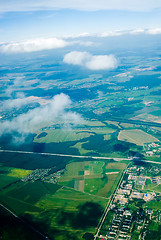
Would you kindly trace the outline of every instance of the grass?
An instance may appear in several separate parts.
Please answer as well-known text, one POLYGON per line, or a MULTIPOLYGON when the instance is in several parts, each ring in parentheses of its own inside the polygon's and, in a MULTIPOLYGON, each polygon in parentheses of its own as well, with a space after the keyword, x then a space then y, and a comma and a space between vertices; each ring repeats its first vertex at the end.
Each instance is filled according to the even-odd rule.
MULTIPOLYGON (((39 181, 26 183, 21 181, 15 183, 2 191, 0 195, 1 201, 17 214, 27 218, 29 222, 31 221, 37 228, 45 232, 52 239, 59 239, 68 240, 70 239, 81 240, 84 233, 87 232, 94 234, 103 210, 107 204, 108 200, 106 197, 109 197, 114 191, 120 178, 122 170, 127 165, 123 163, 107 163, 105 166, 105 161, 85 161, 83 162, 72 162, 66 166, 66 170, 60 179, 59 185, 46 183, 39 181), (120 173, 106 176, 105 171, 116 169, 120 173), (70 186, 68 187, 69 184, 76 188, 76 191, 70 186), (67 185, 63 186, 60 185, 67 185)), ((21 171, 21 169, 10 169, 8 173, 19 177, 28 173, 27 171, 21 171)), ((18 179, 18 178, 12 177, 7 175, 7 178, 18 179)))
MULTIPOLYGON (((82 239, 82 235, 87 231, 88 232, 95 233, 95 229, 98 223, 100 216, 96 218, 92 224, 90 224, 91 213, 93 215, 96 210, 97 212, 97 207, 105 208, 106 200, 103 199, 97 196, 88 195, 88 194, 76 191, 63 187, 53 195, 47 195, 38 202, 36 206, 42 210, 41 214, 35 215, 33 214, 34 220, 40 220, 44 221, 44 217, 48 217, 46 219, 48 222, 48 231, 51 231, 51 229, 57 229, 57 232, 60 231, 55 239, 61 239, 62 235, 64 235, 64 239, 82 239), (64 231, 70 232, 76 236, 74 237, 66 237, 64 231), (92 208, 92 212, 89 212, 90 206, 96 206, 95 210, 93 207, 92 208), (88 204, 88 208, 84 207, 88 204), (82 221, 83 216, 83 223, 82 221)), ((51 237, 53 233, 52 230, 51 237)))
POLYGON ((44 197, 39 201, 36 204, 37 207, 44 209, 51 209, 62 208, 65 210, 75 211, 76 210, 78 205, 81 204, 85 203, 87 201, 97 202, 98 203, 104 206, 105 206, 106 202, 105 200, 98 196, 90 195, 77 191, 73 190, 75 189, 71 189, 64 187, 63 187, 53 195, 49 194, 44 197))
MULTIPOLYGON (((97 195, 97 196, 108 197, 113 193, 116 187, 122 172, 126 167, 126 163, 108 163, 105 168, 105 162, 103 161, 88 161, 84 162, 75 162, 68 164, 66 168, 66 172, 64 174, 60 179, 59 184, 67 186, 73 188, 78 184, 80 180, 84 180, 84 192, 97 195), (107 172, 117 172, 109 175, 105 174, 107 172)), ((79 190, 78 186, 76 190, 79 190)))
POLYGON ((154 210, 160 210, 161 208, 161 201, 151 200, 153 201, 150 201, 145 204, 144 203, 144 207, 147 207, 154 210))
POLYGON ((116 130, 111 128, 105 127, 101 128, 91 128, 90 130, 91 132, 95 132, 97 134, 101 134, 105 135, 110 134, 114 132, 116 132, 116 130))
POLYGON ((71 181, 74 177, 74 179, 78 179, 80 180, 85 178, 86 177, 93 175, 93 179, 95 176, 96 175, 101 175, 103 171, 103 167, 105 163, 102 161, 86 161, 84 162, 75 162, 71 163, 66 166, 66 171, 62 177, 60 179, 59 183, 63 184, 63 182, 67 181, 71 181), (79 178, 82 176, 84 178, 79 178))
POLYGON ((124 170, 126 168, 126 164, 125 163, 115 162, 113 163, 108 163, 108 166, 107 164, 106 169, 108 169, 112 171, 115 170, 124 170))
POLYGON ((154 191, 160 193, 161 193, 161 183, 160 185, 149 183, 151 184, 146 184, 144 188, 144 190, 154 191))
POLYGON ((121 173, 116 173, 118 174, 112 174, 107 176, 107 182, 104 186, 104 187, 99 190, 97 195, 104 197, 110 197, 111 193, 112 195, 113 193, 116 188, 118 183, 121 176, 121 173))
POLYGON ((104 140, 110 140, 111 139, 111 135, 107 134, 109 135, 104 135, 104 140))
POLYGON ((17 178, 10 176, 2 174, 0 174, 0 189, 1 189, 9 185, 14 183, 20 179, 18 178, 17 178))
POLYGON ((124 123, 119 124, 122 126, 120 127, 127 128, 134 128, 134 124, 124 123))
POLYGON ((78 142, 73 146, 71 147, 73 148, 77 148, 78 149, 80 154, 83 155, 85 155, 92 152, 92 151, 84 149, 82 146, 82 144, 87 143, 85 142, 78 142))
POLYGON ((94 178, 92 179, 85 179, 85 184, 84 191, 88 193, 95 194, 97 195, 99 189, 101 189, 104 184, 104 180, 103 182, 102 178, 97 178, 99 179, 94 178))
POLYGON ((98 196, 88 194, 63 187, 53 184, 44 183, 39 181, 28 183, 19 182, 15 184, 6 191, 2 191, 0 195, 1 202, 18 215, 25 217, 27 217, 28 221, 37 226, 37 228, 49 235, 53 239, 82 239, 85 230, 86 231, 94 233, 100 217, 104 208, 106 204, 106 200, 98 196), (82 216, 87 223, 87 224, 83 225, 80 219, 82 216), (97 212, 98 207, 99 215, 94 218, 95 211, 97 212), (89 212, 86 217, 86 211, 89 212), (57 231, 52 231, 55 229, 57 231), (79 223, 81 226, 80 228, 79 223))
POLYGON ((85 125, 93 127, 91 126, 99 126, 97 127, 101 126, 105 126, 105 124, 100 121, 87 121, 86 120, 85 125))
POLYGON ((147 133, 141 130, 137 129, 132 129, 130 130, 124 130, 120 131, 119 135, 118 136, 118 140, 125 141, 133 143, 137 145, 139 145, 143 146, 145 142, 146 143, 155 142, 159 141, 158 139, 147 133))
POLYGON ((93 135, 93 134, 86 131, 80 130, 74 130, 68 129, 70 130, 58 129, 51 129, 45 132, 49 133, 44 137, 40 138, 37 138, 37 137, 40 133, 34 138, 34 142, 43 143, 50 143, 54 142, 56 143, 63 142, 74 141, 78 141, 82 139, 87 138, 91 135, 93 135))
POLYGON ((47 194, 53 194, 61 187, 55 184, 46 183, 39 181, 35 181, 37 182, 27 182, 29 183, 19 182, 14 184, 14 188, 8 188, 7 191, 4 192, 8 197, 20 200, 20 201, 27 202, 31 204, 33 204, 37 202, 41 197, 47 194))
POLYGON ((119 123, 114 121, 108 121, 106 120, 105 122, 110 125, 113 125, 119 128, 120 128, 119 123))

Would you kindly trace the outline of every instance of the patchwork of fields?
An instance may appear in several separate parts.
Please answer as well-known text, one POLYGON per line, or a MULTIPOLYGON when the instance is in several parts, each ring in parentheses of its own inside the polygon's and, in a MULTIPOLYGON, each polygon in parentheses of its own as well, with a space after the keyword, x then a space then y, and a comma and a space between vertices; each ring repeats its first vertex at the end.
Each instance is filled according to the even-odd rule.
POLYGON ((86 161, 82 162, 72 162, 67 165, 64 173, 60 178, 58 184, 53 184, 45 182, 42 180, 23 182, 20 180, 33 172, 29 170, 14 168, 8 168, 1 166, 0 183, 0 194, 1 202, 18 215, 23 217, 30 221, 41 231, 44 231, 50 237, 54 239, 82 239, 83 234, 86 232, 95 233, 96 227, 104 209, 110 199, 108 199, 115 189, 123 170, 125 169, 126 165, 125 163, 119 163, 107 161, 86 161), (43 225, 43 230, 42 229, 42 223, 43 225))
POLYGON ((99 196, 105 197, 107 198, 112 194, 114 190, 117 185, 119 179, 122 172, 126 167, 126 164, 122 163, 113 163, 101 161, 87 161, 85 162, 77 162, 71 163, 67 165, 65 174, 60 178, 59 184, 61 184, 79 191, 81 191, 99 196))

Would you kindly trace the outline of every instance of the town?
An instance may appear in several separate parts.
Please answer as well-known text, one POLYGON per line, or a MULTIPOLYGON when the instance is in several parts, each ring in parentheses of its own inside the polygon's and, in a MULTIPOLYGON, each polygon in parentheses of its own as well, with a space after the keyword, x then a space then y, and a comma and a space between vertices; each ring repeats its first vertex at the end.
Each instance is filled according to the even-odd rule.
POLYGON ((161 212, 157 203, 161 197, 159 189, 161 188, 161 169, 157 166, 138 166, 130 163, 125 171, 122 179, 109 205, 106 213, 106 217, 100 228, 99 234, 95 236, 95 239, 99 239, 103 240, 112 239, 124 240, 133 239, 131 240, 140 239, 160 239, 160 234, 159 225, 161 222, 161 212))

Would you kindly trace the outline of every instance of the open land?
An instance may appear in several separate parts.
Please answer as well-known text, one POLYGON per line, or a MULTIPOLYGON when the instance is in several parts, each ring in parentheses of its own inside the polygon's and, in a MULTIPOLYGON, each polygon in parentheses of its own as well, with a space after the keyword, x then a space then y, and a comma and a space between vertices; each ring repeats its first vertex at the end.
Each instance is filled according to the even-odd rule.
MULTIPOLYGON (((124 51, 119 52, 121 67, 108 73, 104 72, 93 74, 87 71, 78 70, 74 68, 70 71, 55 57, 55 65, 52 58, 42 57, 38 63, 36 58, 30 61, 17 59, 15 64, 0 65, 2 90, 0 94, 2 102, 11 99, 6 96, 7 90, 13 88, 12 100, 16 100, 17 92, 23 93, 29 103, 23 107, 1 110, 0 117, 1 122, 10 121, 50 102, 54 96, 63 92, 71 98, 72 104, 67 110, 79 113, 83 120, 77 124, 57 119, 48 122, 44 121, 28 134, 26 141, 22 144, 22 137, 19 132, 12 132, 0 137, 0 201, 7 209, 20 218, 29 223, 50 239, 58 240, 81 239, 87 232, 93 238, 97 231, 97 226, 100 226, 99 235, 103 239, 114 239, 118 238, 127 239, 150 239, 159 240, 160 236, 161 216, 160 210, 161 204, 160 196, 161 192, 160 182, 161 174, 160 168, 161 156, 161 108, 160 104, 161 98, 161 86, 160 51, 151 58, 143 58, 140 50, 135 52, 135 58, 131 52, 125 59, 124 51), (22 70, 25 83, 18 85, 14 84, 14 79, 22 78, 22 70), (121 162, 114 161, 115 158, 121 162), (129 165, 130 160, 134 160, 129 165), (12 150, 9 152, 3 150, 12 150)), ((10 221, 7 227, 11 228, 10 221)), ((153 55, 150 49, 150 56, 153 55)))

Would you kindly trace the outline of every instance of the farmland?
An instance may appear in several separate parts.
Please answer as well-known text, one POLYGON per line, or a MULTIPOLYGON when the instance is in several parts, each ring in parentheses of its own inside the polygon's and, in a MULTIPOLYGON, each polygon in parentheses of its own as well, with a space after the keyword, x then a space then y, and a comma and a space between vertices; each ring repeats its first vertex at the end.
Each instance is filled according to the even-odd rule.
MULTIPOLYGON (((60 177, 59 182, 54 184, 45 182, 45 177, 35 181, 28 180, 27 182, 21 181, 27 174, 34 174, 34 171, 15 168, 9 168, 8 171, 1 174, 3 180, 4 185, 1 188, 1 195, 0 193, 1 202, 6 204, 11 210, 28 221, 32 222, 33 225, 41 231, 44 232, 53 239, 68 239, 72 238, 81 239, 85 232, 85 231, 94 234, 96 230, 96 227, 103 211, 109 200, 109 198, 115 189, 123 170, 126 166, 126 164, 107 161, 84 161, 74 162, 76 161, 67 164, 64 174, 60 177), (43 223, 43 231, 41 228, 43 223), (57 231, 53 231, 53 229, 57 229, 57 231)), ((7 168, 2 166, 2 170, 7 168)), ((50 177, 50 172, 48 178, 50 177)))
POLYGON ((41 226, 43 222, 44 227, 43 231, 44 231, 52 238, 56 236, 59 237, 64 236, 63 240, 66 239, 65 236, 74 236, 80 239, 84 232, 84 229, 93 233, 95 232, 95 228, 97 224, 98 219, 101 215, 106 203, 105 199, 93 195, 90 196, 80 192, 70 189, 53 184, 43 183, 39 181, 32 183, 21 183, 23 182, 16 183, 4 191, 2 191, 0 195, 1 201, 5 203, 9 208, 17 214, 23 216, 27 219, 31 221, 36 227, 42 231, 41 226), (82 224, 79 215, 86 220, 86 223, 82 224), (89 212, 82 214, 82 210, 86 211, 86 207, 89 212), (96 210, 95 215, 92 216, 93 208, 96 210), (52 231, 53 228, 61 231, 56 231, 56 233, 52 231), (89 221, 86 218, 87 216, 88 213, 89 221), (46 222, 46 219, 51 220, 46 222))
POLYGON ((130 130, 124 130, 120 131, 118 138, 119 140, 134 143, 134 144, 143 146, 145 144, 143 143, 155 142, 160 141, 151 135, 138 129, 132 129, 130 130))
MULTIPOLYGON (((0 201, 9 209, 47 235, 51 240, 81 240, 85 233, 94 234, 102 213, 114 194, 123 173, 131 160, 139 165, 131 169, 128 175, 134 179, 129 180, 125 174, 124 184, 121 185, 114 203, 116 208, 120 205, 128 207, 127 199, 136 191, 142 199, 130 200, 129 206, 137 211, 141 207, 159 211, 160 205, 160 167, 148 167, 150 159, 155 164, 161 161, 161 87, 160 34, 150 34, 146 29, 141 35, 141 41, 137 41, 140 47, 131 47, 135 38, 135 34, 120 32, 119 36, 102 37, 88 36, 80 36, 76 41, 69 38, 64 39, 65 47, 31 53, 6 55, 3 53, 0 67, 1 93, 1 109, 0 114, 1 126, 0 147, 0 201), (63 59, 68 52, 77 50, 91 54, 91 59, 104 54, 112 54, 117 60, 117 67, 110 70, 99 70, 86 68, 88 64, 74 65, 65 63, 63 59), (149 194, 155 192, 154 200, 147 202, 143 201, 143 194, 149 194), (140 175, 146 176, 145 186, 137 184, 140 175), (132 190, 130 185, 126 186, 127 180, 132 186, 132 190), (149 42, 143 38, 148 36, 149 42), (146 49, 149 43, 150 49, 146 49), (152 180, 153 175, 156 181, 152 180), (114 158, 118 158, 116 163, 114 158)), ((112 212, 108 222, 108 227, 104 233, 106 235, 113 217, 112 212)), ((6 51, 19 46, 11 44, 6 51)), ((134 235, 133 239, 137 239, 138 234, 134 235)), ((155 220, 159 219, 158 212, 155 220)), ((138 215, 135 220, 139 222, 138 215)), ((149 229, 154 227, 149 224, 149 229)), ((20 45, 23 51, 23 43, 20 45)), ((139 39, 139 32, 136 38, 139 39)))
POLYGON ((66 186, 71 187, 77 190, 80 190, 79 186, 83 183, 84 189, 82 186, 81 189, 82 191, 88 193, 98 195, 96 196, 109 197, 111 193, 112 194, 114 190, 117 185, 120 175, 127 165, 123 163, 113 163, 101 161, 89 161, 91 162, 85 161, 87 162, 75 162, 68 165, 67 165, 65 174, 61 177, 59 183, 66 186))
POLYGON ((64 129, 59 130, 57 129, 53 130, 51 129, 50 131, 46 132, 47 134, 46 136, 39 138, 35 138, 35 141, 41 143, 47 143, 56 142, 56 143, 60 142, 77 141, 82 139, 85 138, 89 137, 92 133, 90 133, 86 131, 72 131, 71 129, 67 130, 62 130, 64 129))

